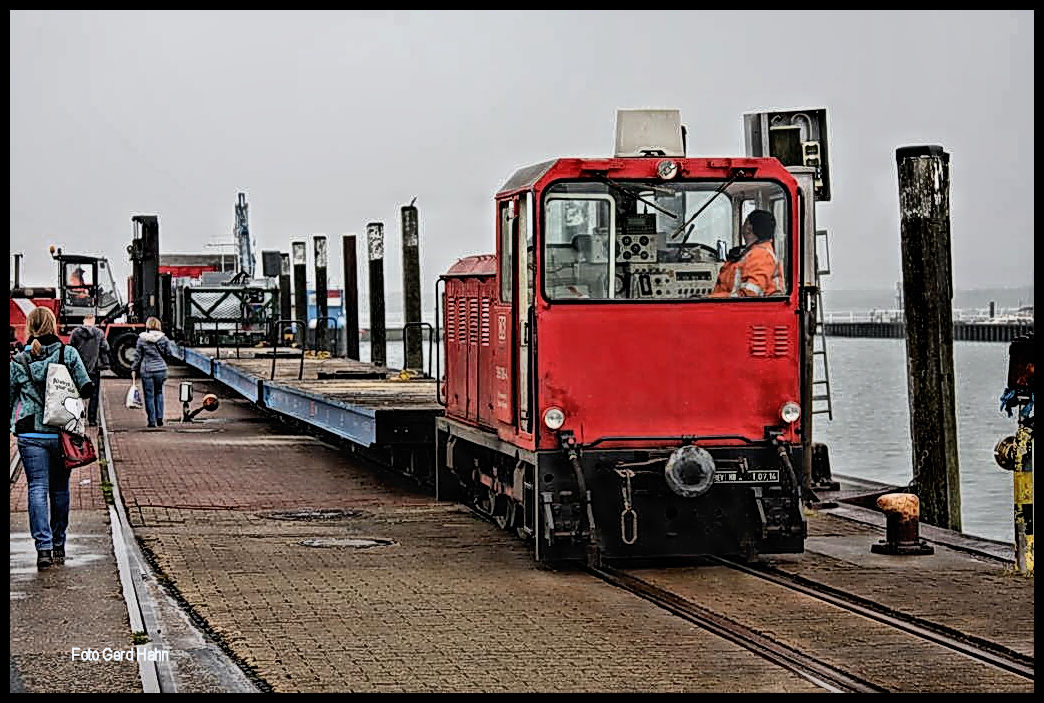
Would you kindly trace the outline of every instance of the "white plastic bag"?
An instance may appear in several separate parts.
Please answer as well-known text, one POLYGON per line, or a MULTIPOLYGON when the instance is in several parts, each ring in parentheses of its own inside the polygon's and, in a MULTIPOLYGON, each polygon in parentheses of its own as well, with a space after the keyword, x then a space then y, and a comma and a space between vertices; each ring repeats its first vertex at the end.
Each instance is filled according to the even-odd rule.
POLYGON ((68 427, 70 423, 75 424, 84 413, 84 406, 75 384, 67 367, 60 363, 50 363, 47 368, 45 384, 43 425, 54 427, 68 427))
POLYGON ((143 404, 140 392, 136 384, 132 384, 128 389, 125 400, 126 407, 132 409, 139 409, 143 408, 143 404))

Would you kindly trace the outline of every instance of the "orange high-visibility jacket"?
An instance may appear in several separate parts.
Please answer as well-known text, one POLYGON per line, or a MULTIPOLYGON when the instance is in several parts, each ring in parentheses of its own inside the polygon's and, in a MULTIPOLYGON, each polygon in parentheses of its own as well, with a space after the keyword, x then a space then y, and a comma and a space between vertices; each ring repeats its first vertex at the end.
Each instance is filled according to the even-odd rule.
POLYGON ((711 297, 742 297, 774 295, 783 292, 784 288, 782 267, 775 255, 771 241, 764 240, 752 244, 737 262, 726 262, 721 269, 711 297))

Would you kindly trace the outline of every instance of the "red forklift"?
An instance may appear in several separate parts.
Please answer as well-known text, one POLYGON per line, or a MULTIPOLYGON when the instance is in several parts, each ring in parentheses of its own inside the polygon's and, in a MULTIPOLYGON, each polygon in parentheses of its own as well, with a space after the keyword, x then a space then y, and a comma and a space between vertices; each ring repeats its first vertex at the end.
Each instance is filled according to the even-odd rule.
POLYGON ((135 230, 134 238, 128 249, 134 273, 128 283, 130 298, 128 304, 122 301, 107 257, 82 254, 66 254, 60 247, 50 246, 50 254, 58 266, 57 287, 25 287, 20 282, 20 254, 15 254, 15 276, 10 298, 10 354, 14 354, 27 340, 26 319, 28 314, 34 307, 50 307, 58 320, 58 336, 67 342, 71 333, 90 313, 96 317, 96 325, 105 331, 110 348, 110 368, 118 376, 129 379, 138 335, 144 328, 144 322, 150 315, 169 320, 171 310, 169 285, 162 287, 159 269, 158 218, 152 215, 132 216, 135 230))

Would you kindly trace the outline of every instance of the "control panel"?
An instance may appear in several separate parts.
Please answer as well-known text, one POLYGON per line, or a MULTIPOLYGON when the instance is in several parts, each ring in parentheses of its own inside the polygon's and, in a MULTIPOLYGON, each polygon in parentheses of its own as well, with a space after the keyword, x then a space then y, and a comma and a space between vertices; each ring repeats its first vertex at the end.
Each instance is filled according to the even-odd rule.
POLYGON ((639 215, 630 215, 625 218, 623 232, 616 233, 615 250, 615 262, 620 263, 651 263, 657 261, 657 241, 655 216, 640 213, 639 215))
POLYGON ((721 262, 691 262, 690 263, 632 264, 630 268, 630 297, 634 299, 662 298, 669 299, 700 297, 708 296, 714 288, 721 262))

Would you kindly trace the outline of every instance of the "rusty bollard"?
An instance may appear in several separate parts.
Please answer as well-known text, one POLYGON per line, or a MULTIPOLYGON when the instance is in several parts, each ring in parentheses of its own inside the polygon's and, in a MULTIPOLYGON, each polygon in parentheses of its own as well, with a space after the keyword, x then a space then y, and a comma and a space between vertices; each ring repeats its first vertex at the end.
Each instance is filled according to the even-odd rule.
POLYGON ((924 540, 919 538, 919 500, 916 495, 907 493, 891 493, 879 497, 876 502, 877 506, 886 516, 886 539, 870 546, 873 553, 897 555, 921 555, 934 553, 934 548, 924 540))

